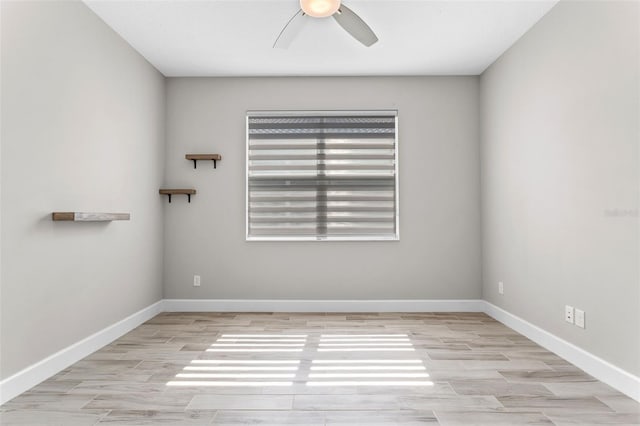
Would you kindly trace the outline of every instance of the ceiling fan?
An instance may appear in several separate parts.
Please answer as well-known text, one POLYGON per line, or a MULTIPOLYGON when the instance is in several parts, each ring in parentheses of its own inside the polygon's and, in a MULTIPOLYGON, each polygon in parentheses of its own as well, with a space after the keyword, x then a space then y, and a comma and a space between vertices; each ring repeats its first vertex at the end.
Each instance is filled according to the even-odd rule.
POLYGON ((331 16, 336 20, 339 25, 358 41, 368 47, 377 42, 378 38, 368 25, 354 12, 343 4, 341 4, 341 0, 300 0, 300 8, 287 23, 281 31, 274 43, 273 47, 286 49, 295 38, 307 20, 307 16, 318 18, 325 18, 331 16))

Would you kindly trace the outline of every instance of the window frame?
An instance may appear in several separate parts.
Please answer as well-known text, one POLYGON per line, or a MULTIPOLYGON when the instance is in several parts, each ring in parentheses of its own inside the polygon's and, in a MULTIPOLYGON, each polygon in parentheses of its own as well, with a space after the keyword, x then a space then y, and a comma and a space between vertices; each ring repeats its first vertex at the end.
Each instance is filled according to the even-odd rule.
POLYGON ((297 241, 324 241, 328 242, 343 241, 400 241, 400 209, 399 186, 399 162, 398 109, 385 109, 381 110, 369 109, 367 110, 247 110, 245 118, 245 241, 252 242, 297 241), (311 236, 250 236, 249 231, 249 168, 250 135, 249 130, 249 120, 256 117, 280 115, 284 117, 329 116, 342 115, 340 114, 352 116, 377 114, 393 116, 395 124, 394 133, 394 143, 395 157, 394 172, 395 186, 394 190, 395 208, 395 235, 389 236, 321 236, 317 235, 311 236))

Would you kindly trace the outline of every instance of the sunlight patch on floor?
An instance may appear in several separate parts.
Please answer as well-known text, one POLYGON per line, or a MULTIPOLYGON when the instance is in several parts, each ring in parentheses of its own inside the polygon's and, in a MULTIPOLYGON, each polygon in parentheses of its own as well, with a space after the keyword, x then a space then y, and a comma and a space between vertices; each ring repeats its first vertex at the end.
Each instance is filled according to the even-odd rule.
POLYGON ((225 352, 220 359, 195 359, 169 382, 167 386, 291 386, 295 384, 310 386, 433 386, 433 381, 425 380, 430 377, 421 359, 414 358, 406 359, 399 354, 392 359, 386 357, 386 352, 414 352, 415 348, 407 334, 322 334, 312 340, 305 334, 224 334, 208 347, 205 352, 225 352), (304 352, 304 359, 301 354, 299 359, 278 359, 277 353, 282 353, 284 358, 292 356, 287 352, 304 352), (324 359, 332 355, 319 354, 325 352, 346 352, 352 354, 334 355, 333 358, 348 357, 354 359, 324 359), (258 359, 262 352, 271 352, 270 359, 258 359), (235 354, 239 357, 250 357, 253 359, 227 359, 235 354), (360 360, 362 353, 374 357, 360 360))

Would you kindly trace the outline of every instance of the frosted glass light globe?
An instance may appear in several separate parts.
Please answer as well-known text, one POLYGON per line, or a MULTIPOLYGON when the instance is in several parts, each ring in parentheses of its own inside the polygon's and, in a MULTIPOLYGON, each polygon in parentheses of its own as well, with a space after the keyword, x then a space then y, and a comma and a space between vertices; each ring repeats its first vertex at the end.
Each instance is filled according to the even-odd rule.
POLYGON ((301 8, 305 14, 314 17, 328 17, 334 14, 339 9, 340 5, 340 0, 300 0, 300 4, 301 8))

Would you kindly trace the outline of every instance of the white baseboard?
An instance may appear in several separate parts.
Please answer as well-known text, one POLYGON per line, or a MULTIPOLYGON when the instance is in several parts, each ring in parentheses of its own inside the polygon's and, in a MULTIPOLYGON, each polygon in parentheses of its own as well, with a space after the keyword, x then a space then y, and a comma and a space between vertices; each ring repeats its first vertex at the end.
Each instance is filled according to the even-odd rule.
POLYGON ((586 351, 571 343, 552 334, 533 324, 498 307, 484 300, 484 312, 495 319, 573 364, 592 376, 634 399, 640 402, 640 378, 586 351))
POLYGON ((0 382, 0 405, 8 401, 57 373, 115 340, 161 312, 163 307, 163 301, 159 301, 107 327, 81 340, 20 371, 0 382))
POLYGON ((468 300, 230 300, 166 299, 155 303, 5 379, 0 382, 0 405, 20 394, 108 344, 161 312, 483 312, 570 362, 596 378, 634 399, 640 402, 640 378, 631 374, 596 356, 486 301, 474 299, 468 300))
POLYGON ((164 299, 164 310, 168 312, 482 312, 484 307, 484 301, 480 300, 393 300, 254 300, 232 299, 164 299))

